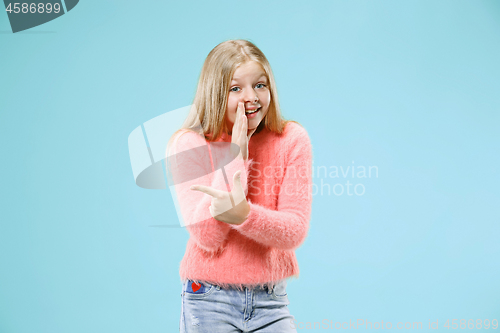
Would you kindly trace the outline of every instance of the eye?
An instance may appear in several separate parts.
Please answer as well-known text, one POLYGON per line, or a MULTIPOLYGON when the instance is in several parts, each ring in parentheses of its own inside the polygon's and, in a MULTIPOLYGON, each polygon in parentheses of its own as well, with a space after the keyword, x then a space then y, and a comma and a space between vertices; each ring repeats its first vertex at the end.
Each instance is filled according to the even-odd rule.
POLYGON ((237 91, 234 89, 241 89, 238 87, 234 87, 229 90, 235 92, 237 91))
POLYGON ((266 85, 262 83, 258 83, 256 86, 258 87, 259 85, 263 87, 267 86, 266 85))

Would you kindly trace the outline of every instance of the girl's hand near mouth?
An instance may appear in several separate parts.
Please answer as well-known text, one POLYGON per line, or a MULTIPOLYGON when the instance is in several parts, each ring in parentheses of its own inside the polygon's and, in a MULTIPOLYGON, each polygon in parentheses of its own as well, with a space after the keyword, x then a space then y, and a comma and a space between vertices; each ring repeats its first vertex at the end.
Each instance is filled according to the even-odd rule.
POLYGON ((237 144, 240 148, 241 156, 245 162, 248 158, 248 143, 251 137, 256 130, 256 128, 249 131, 248 128, 248 119, 245 114, 245 110, 244 103, 239 102, 236 114, 236 119, 232 131, 232 138, 231 142, 237 144))

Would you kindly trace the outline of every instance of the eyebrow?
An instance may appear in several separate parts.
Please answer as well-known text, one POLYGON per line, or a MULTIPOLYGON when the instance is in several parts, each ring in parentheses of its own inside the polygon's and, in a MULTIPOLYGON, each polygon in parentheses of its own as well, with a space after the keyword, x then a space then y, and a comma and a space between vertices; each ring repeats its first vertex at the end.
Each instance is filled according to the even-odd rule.
MULTIPOLYGON (((262 73, 261 77, 260 75, 258 79, 262 79, 260 78, 265 77, 267 81, 267 77, 265 73, 262 73)), ((233 76, 232 81, 236 81, 240 78, 235 77, 234 78, 233 76)))

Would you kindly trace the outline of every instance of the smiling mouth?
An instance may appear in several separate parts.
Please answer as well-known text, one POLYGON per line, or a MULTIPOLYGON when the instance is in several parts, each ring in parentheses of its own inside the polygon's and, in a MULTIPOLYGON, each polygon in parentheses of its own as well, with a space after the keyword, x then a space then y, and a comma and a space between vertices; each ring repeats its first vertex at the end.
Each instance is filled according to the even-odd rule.
POLYGON ((260 107, 254 110, 247 110, 246 109, 245 114, 252 114, 256 112, 260 111, 261 108, 260 107))

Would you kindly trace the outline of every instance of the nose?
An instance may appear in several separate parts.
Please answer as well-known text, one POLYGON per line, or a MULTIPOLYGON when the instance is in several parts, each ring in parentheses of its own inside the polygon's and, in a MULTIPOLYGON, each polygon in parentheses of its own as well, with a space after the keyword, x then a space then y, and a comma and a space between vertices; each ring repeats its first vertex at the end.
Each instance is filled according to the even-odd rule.
POLYGON ((248 89, 244 96, 244 101, 242 102, 248 102, 254 104, 258 101, 258 97, 256 92, 252 89, 248 89))

